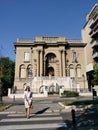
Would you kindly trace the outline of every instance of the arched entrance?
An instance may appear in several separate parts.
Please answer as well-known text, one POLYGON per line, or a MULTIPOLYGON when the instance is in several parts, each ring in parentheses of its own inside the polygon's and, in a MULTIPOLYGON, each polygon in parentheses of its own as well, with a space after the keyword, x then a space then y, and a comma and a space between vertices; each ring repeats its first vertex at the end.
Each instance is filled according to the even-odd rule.
POLYGON ((54 66, 56 62, 56 55, 53 53, 49 53, 47 54, 45 60, 46 58, 46 68, 45 66, 46 70, 46 74, 44 75, 49 76, 49 75, 54 76, 55 74, 55 68, 54 70, 55 66, 54 66))
POLYGON ((48 72, 47 74, 53 76, 54 76, 54 68, 52 67, 48 67, 47 73, 48 72))

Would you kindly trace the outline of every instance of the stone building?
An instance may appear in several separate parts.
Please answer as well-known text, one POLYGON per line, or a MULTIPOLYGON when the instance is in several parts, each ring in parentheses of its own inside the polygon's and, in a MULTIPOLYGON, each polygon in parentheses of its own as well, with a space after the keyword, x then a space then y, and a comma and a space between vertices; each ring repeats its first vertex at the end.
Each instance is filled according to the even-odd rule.
POLYGON ((23 89, 23 86, 27 83, 34 79, 36 77, 50 77, 48 76, 57 77, 70 77, 71 79, 76 81, 79 85, 81 89, 85 88, 86 84, 86 76, 85 71, 86 73, 85 66, 85 56, 84 49, 86 45, 86 44, 81 41, 83 40, 77 39, 67 39, 64 37, 59 36, 55 37, 50 37, 38 36, 40 37, 35 37, 35 39, 26 39, 18 38, 16 42, 14 43, 15 47, 16 55, 15 77, 14 86, 16 86, 18 90, 19 89, 23 89))
MULTIPOLYGON (((82 30, 82 40, 80 39, 68 39, 64 37, 58 36, 51 37, 45 36, 40 36, 33 38, 35 39, 22 38, 18 38, 16 42, 14 43, 16 55, 15 74, 14 87, 17 87, 18 90, 23 89, 24 85, 27 83, 32 83, 36 77, 36 79, 44 79, 48 77, 56 77, 57 80, 60 80, 60 78, 62 78, 61 82, 66 80, 67 76, 68 77, 73 81, 71 82, 75 81, 75 85, 77 88, 77 84, 79 86, 80 90, 92 90, 92 82, 91 82, 93 78, 93 66, 94 62, 98 63, 98 4, 95 4, 91 11, 87 14, 86 18, 86 22, 82 30)), ((41 84, 38 84, 39 89, 41 84)))

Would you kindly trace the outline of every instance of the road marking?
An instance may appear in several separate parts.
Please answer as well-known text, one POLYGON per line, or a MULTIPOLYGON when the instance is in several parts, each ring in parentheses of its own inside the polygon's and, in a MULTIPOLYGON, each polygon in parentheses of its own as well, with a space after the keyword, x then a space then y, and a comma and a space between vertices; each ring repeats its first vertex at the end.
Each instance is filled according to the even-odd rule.
POLYGON ((28 124, 24 125, 12 125, 4 126, 0 126, 0 129, 3 130, 20 130, 23 129, 21 130, 25 129, 23 130, 34 129, 40 129, 44 128, 42 129, 47 128, 45 129, 50 128, 59 128, 63 127, 67 128, 67 125, 64 123, 48 123, 46 124, 30 124, 26 125, 28 124))
POLYGON ((33 129, 31 130, 39 129, 37 130, 42 129, 46 129, 51 128, 49 129, 56 128, 62 128, 66 129, 67 127, 66 123, 63 120, 62 115, 61 117, 60 113, 51 113, 35 114, 31 114, 31 118, 29 119, 28 120, 25 116, 25 114, 21 114, 17 113, 19 114, 8 114, 7 117, 6 117, 2 119, 1 118, 0 125, 0 130, 24 130, 22 129, 26 130, 33 129))
MULTIPOLYGON (((37 118, 30 118, 29 121, 39 121, 46 120, 44 121, 49 120, 50 122, 50 120, 54 121, 55 120, 62 120, 62 117, 41 117, 43 118, 39 117, 35 117, 37 118)), ((28 119, 26 118, 20 118, 14 119, 16 118, 12 118, 10 119, 3 119, 2 118, 1 123, 4 122, 15 122, 17 121, 22 122, 20 121, 24 122, 22 121, 28 121, 28 119)))
MULTIPOLYGON (((60 114, 55 112, 56 113, 49 113, 39 114, 33 113, 35 114, 31 113, 30 115, 31 117, 34 116, 51 116, 55 115, 56 116, 60 116, 60 114)), ((8 117, 16 117, 14 116, 18 117, 19 116, 20 118, 20 114, 18 113, 14 114, 8 114, 8 117)), ((22 112, 21 117, 25 116, 24 112, 23 114, 22 112)))

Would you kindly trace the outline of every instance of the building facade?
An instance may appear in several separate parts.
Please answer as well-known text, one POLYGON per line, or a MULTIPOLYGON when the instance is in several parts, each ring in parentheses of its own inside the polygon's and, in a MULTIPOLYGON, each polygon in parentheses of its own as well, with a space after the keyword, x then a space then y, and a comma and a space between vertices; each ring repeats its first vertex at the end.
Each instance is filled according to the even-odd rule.
POLYGON ((93 72, 93 66, 95 62, 98 63, 98 4, 95 4, 89 13, 87 14, 86 19, 86 23, 83 29, 82 30, 82 38, 84 43, 88 43, 87 44, 85 48, 85 58, 86 68, 86 72, 88 83, 89 90, 93 89, 92 88, 93 72))
POLYGON ((85 56, 84 49, 86 45, 86 44, 81 41, 83 40, 77 39, 67 39, 64 37, 47 37, 39 36, 41 37, 37 37, 34 39, 21 39, 23 38, 17 39, 17 41, 13 44, 15 45, 16 57, 15 73, 15 77, 14 86, 16 86, 18 90, 19 89, 23 89, 24 84, 31 81, 32 80, 36 77, 43 77, 47 76, 60 77, 69 77, 74 80, 76 80, 79 85, 80 85, 81 89, 86 87, 86 76, 85 71, 86 73, 85 66, 85 56))

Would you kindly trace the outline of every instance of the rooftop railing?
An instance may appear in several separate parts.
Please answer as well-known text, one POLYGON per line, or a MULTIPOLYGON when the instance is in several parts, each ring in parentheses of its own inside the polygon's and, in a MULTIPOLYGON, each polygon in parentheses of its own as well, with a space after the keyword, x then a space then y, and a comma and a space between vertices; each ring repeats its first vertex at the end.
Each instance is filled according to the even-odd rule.
MULTIPOLYGON (((34 41, 38 41, 32 38, 17 38, 17 42, 22 43, 33 43, 34 41)), ((81 43, 83 41, 80 39, 65 39, 66 42, 71 43, 81 43)), ((52 37, 51 40, 54 40, 52 37)), ((56 37, 55 38, 56 40, 56 37)), ((59 41, 59 40, 58 39, 58 41, 59 41)))
POLYGON ((82 39, 67 39, 65 40, 69 43, 81 43, 82 41, 82 39))
POLYGON ((33 43, 35 40, 32 38, 17 38, 17 42, 22 43, 33 43))

